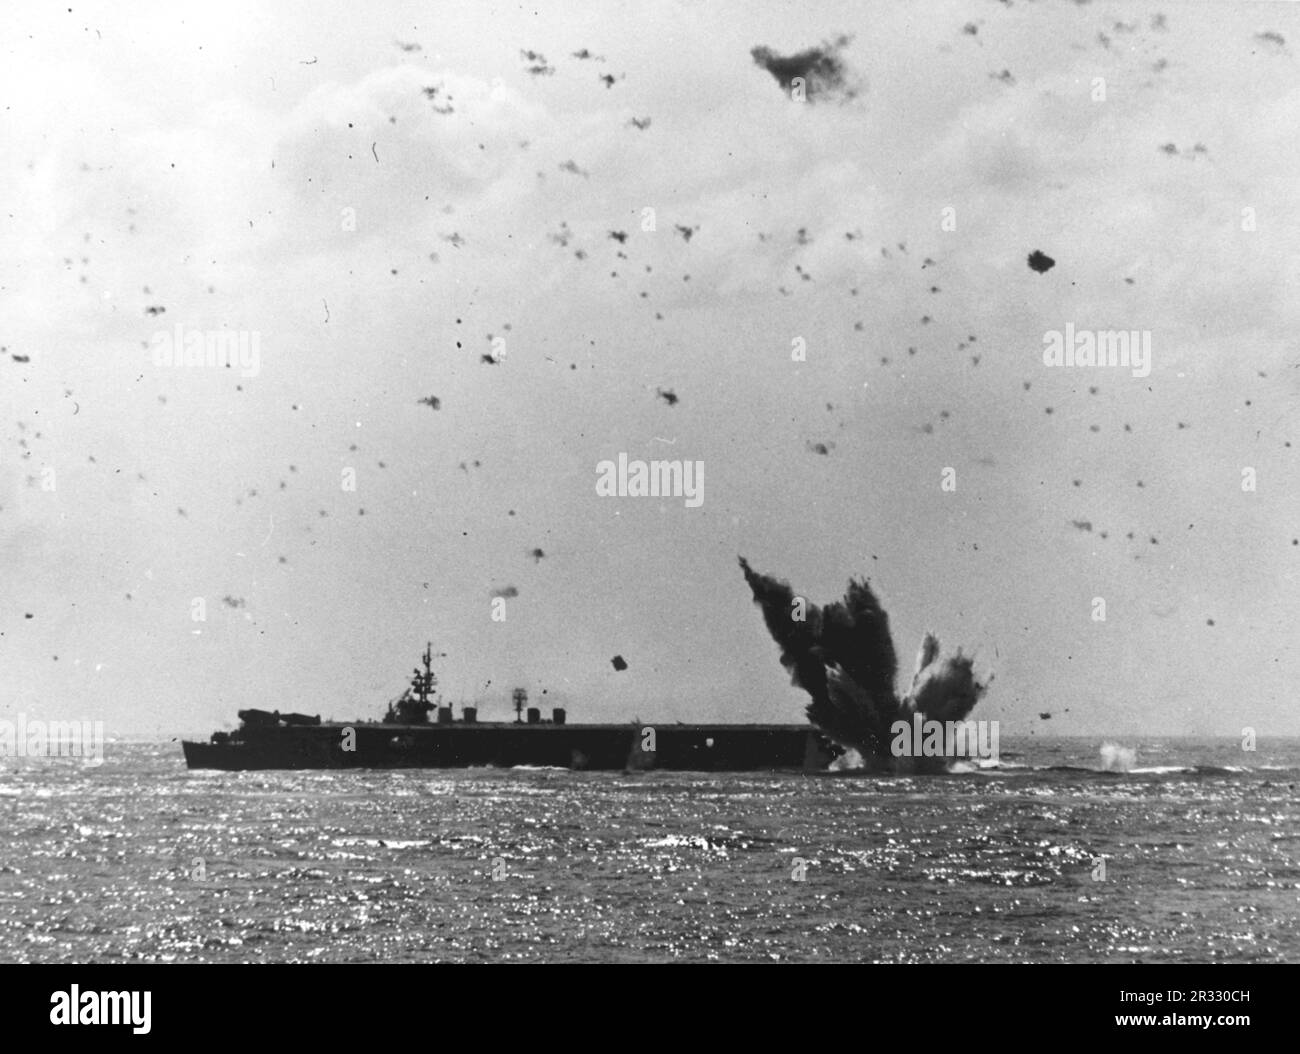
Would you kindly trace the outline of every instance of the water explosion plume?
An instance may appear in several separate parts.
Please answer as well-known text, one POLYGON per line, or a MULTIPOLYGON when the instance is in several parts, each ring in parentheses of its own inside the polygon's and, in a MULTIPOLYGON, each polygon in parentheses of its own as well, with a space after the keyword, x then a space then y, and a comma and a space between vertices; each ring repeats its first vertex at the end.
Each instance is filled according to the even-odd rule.
POLYGON ((794 594, 788 583, 756 572, 742 556, 739 562, 768 629, 781 650, 780 662, 791 672, 792 682, 812 697, 805 711, 810 722, 839 744, 859 752, 869 766, 944 771, 948 758, 895 757, 891 751, 892 727, 899 720, 910 724, 918 713, 925 721, 959 722, 969 714, 989 685, 974 678, 974 659, 961 653, 941 659, 939 640, 928 631, 921 645, 909 691, 900 697, 894 688, 898 664, 889 629, 888 617, 866 581, 851 579, 843 600, 819 607, 794 594))

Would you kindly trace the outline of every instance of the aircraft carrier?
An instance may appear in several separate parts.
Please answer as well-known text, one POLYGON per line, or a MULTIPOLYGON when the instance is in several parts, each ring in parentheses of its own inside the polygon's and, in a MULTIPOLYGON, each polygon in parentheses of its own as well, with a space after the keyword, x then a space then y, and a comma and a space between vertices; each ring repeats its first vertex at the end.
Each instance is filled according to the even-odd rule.
POLYGON ((390 704, 383 721, 323 722, 319 716, 250 709, 238 711, 241 725, 235 732, 215 732, 208 742, 182 742, 188 768, 220 770, 419 767, 440 768, 543 766, 588 770, 689 770, 700 771, 823 770, 842 751, 810 724, 696 724, 637 722, 614 724, 568 723, 566 711, 557 707, 544 719, 539 708, 528 706, 524 689, 514 690, 514 721, 479 721, 477 706, 463 706, 461 720, 455 720, 452 707, 433 702, 437 683, 430 644, 405 693, 390 704))

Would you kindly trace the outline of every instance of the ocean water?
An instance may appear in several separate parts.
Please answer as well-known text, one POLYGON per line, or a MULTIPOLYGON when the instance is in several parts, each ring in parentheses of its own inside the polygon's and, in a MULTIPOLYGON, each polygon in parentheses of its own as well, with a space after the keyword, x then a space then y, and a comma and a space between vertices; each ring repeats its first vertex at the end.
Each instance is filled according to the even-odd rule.
POLYGON ((937 777, 576 773, 552 769, 220 773, 186 771, 178 743, 109 744, 98 768, 75 761, 0 758, 0 962, 799 961, 1300 962, 1300 741, 1261 741, 1255 753, 1243 753, 1238 742, 1140 741, 1129 772, 1102 772, 1101 740, 1034 739, 1003 744, 1004 768, 937 777))

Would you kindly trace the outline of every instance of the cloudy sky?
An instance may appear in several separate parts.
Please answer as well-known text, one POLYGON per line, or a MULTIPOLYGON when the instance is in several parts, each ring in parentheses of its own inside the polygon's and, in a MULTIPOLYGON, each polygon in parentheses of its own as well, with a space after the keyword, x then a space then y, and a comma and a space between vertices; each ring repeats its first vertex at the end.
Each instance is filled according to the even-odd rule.
POLYGON ((1041 3, 655 3, 627 12, 575 4, 72 4, 6 5, 0 65, 0 345, 0 714, 105 720, 108 734, 227 728, 244 705, 376 717, 432 638, 448 696, 505 717, 512 686, 567 704, 575 720, 799 720, 804 698, 789 686, 735 561, 740 553, 817 602, 838 596, 850 574, 867 575, 890 613, 904 668, 926 628, 975 652, 995 684, 975 715, 1002 719, 1004 733, 1299 734, 1300 416, 1297 12, 1290 5, 1041 3), (618 457, 703 461, 704 501, 596 495, 597 462, 618 457), (1149 332, 1152 371, 1044 365, 1044 334, 1066 328, 1149 332), (796 100, 750 56, 756 45, 789 55, 842 37, 843 88, 796 100), (159 365, 158 334, 176 328, 257 339, 257 369, 159 365), (1056 261, 1042 274, 1025 264, 1034 249, 1056 261))

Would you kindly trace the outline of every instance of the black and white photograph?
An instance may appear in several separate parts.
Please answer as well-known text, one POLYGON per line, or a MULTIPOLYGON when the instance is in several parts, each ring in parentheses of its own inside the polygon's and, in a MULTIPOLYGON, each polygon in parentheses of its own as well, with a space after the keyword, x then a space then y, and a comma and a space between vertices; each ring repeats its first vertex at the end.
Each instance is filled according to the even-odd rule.
MULTIPOLYGON (((263 964, 302 984, 305 964, 620 964, 1123 965, 1134 972, 1088 971, 1081 1035, 1252 1029, 1251 965, 1300 962, 1300 13, 1292 3, 1077 0, 649 0, 645 3, 274 0, 22 1, 0 12, 0 964, 57 966, 30 1013, 80 1044, 100 1025, 140 1035, 162 1020, 170 964, 263 964)), ((274 985, 233 971, 223 999, 275 999, 274 985)), ((909 999, 925 972, 878 981, 909 999)))

